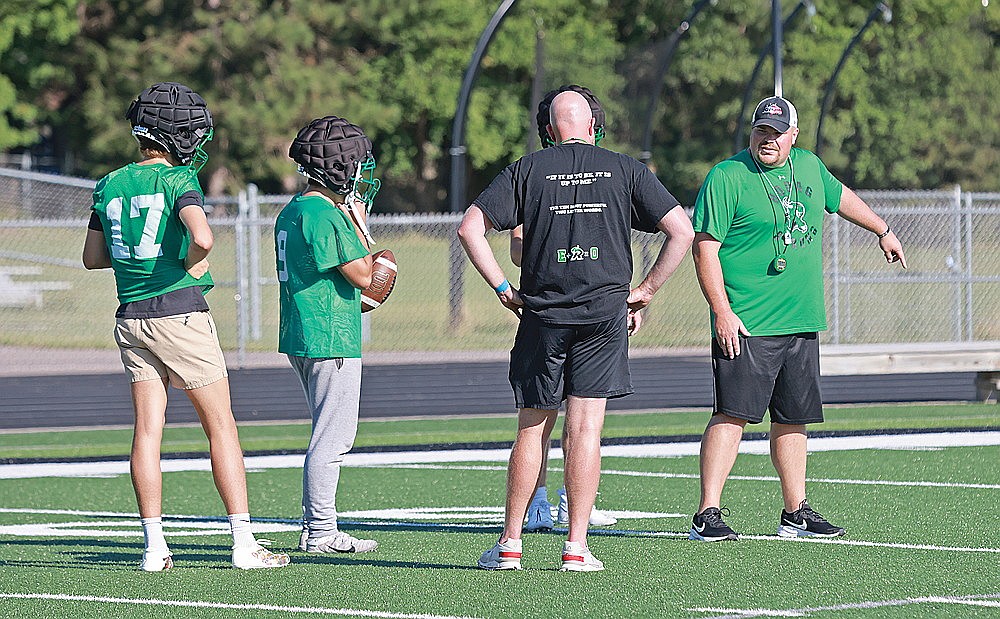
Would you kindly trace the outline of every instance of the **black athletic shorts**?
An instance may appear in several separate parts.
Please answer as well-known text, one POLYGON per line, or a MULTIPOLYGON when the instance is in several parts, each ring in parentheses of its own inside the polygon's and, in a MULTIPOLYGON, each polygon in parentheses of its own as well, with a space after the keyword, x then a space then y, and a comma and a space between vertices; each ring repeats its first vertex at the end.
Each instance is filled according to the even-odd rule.
POLYGON ((823 422, 823 417, 820 385, 818 333, 813 332, 789 335, 740 337, 741 354, 733 359, 728 359, 714 337, 712 344, 712 358, 715 392, 714 412, 756 423, 762 422, 765 410, 770 409, 770 421, 779 423, 796 425, 823 422))
POLYGON ((512 350, 509 376, 517 408, 557 409, 568 395, 591 398, 613 398, 631 394, 632 390, 628 360, 627 309, 623 306, 621 315, 610 320, 586 325, 546 325, 528 311, 523 313, 512 350))

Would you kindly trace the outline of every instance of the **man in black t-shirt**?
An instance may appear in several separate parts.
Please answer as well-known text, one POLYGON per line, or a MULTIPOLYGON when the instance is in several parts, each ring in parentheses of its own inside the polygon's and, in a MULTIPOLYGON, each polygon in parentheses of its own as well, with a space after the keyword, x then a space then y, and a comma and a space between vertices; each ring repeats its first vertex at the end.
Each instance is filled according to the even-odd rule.
POLYGON ((504 530, 497 544, 481 556, 477 565, 486 569, 520 569, 521 529, 541 466, 544 428, 556 416, 562 400, 566 400, 565 480, 569 501, 569 534, 562 553, 563 571, 597 571, 604 568, 587 547, 587 528, 600 476, 600 438, 607 398, 632 394, 627 353, 627 337, 641 326, 641 311, 682 260, 693 239, 692 224, 676 200, 646 167, 635 159, 594 146, 594 118, 585 97, 570 90, 554 97, 550 110, 550 133, 556 145, 525 156, 505 168, 467 211, 457 232, 475 267, 496 292, 501 303, 521 318, 511 355, 510 379, 519 413, 519 431, 510 457, 504 530), (523 224, 524 239, 520 290, 511 287, 484 236, 489 229, 508 230, 523 224), (636 288, 629 290, 632 273, 631 229, 665 232, 667 238, 651 270, 636 288))

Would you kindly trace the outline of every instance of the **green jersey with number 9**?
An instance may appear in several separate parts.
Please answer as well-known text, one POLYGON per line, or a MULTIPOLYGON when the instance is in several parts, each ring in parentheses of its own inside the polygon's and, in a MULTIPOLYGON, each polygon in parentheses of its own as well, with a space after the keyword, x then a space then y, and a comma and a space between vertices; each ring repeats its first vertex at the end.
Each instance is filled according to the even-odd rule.
POLYGON ((95 188, 93 209, 100 218, 115 275, 119 302, 124 303, 142 300, 187 287, 201 286, 205 293, 215 285, 209 272, 197 280, 186 271, 184 263, 190 241, 190 234, 180 219, 176 203, 180 197, 193 192, 203 195, 195 170, 187 166, 172 166, 164 164, 130 164, 105 176, 95 188))

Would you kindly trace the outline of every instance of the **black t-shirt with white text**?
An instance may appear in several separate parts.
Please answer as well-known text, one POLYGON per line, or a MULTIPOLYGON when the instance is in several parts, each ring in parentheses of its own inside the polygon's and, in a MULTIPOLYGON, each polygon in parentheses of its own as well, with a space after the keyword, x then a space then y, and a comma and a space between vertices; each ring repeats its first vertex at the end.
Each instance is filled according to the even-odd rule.
POLYGON ((628 156, 584 143, 568 143, 544 149, 525 156, 506 167, 474 201, 498 230, 508 230, 522 224, 524 235, 521 266, 520 293, 527 309, 548 324, 587 324, 610 319, 624 310, 632 276, 631 228, 652 233, 662 217, 679 203, 643 164, 628 156))

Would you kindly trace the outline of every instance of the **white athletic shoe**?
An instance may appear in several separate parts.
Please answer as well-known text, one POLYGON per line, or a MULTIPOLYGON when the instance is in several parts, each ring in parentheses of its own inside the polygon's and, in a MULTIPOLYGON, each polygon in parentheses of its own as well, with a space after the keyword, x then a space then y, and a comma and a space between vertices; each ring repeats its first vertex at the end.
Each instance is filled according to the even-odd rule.
POLYGON ((477 563, 478 567, 489 570, 521 570, 522 544, 522 539, 510 539, 505 542, 495 544, 493 547, 482 554, 477 563))
POLYGON ((232 564, 234 568, 242 569, 246 570, 253 569, 276 568, 283 567, 289 564, 290 560, 288 554, 273 553, 259 544, 267 540, 258 540, 258 544, 251 546, 232 547, 232 564))
POLYGON ((592 555, 589 549, 578 542, 572 542, 566 541, 563 546, 561 571, 588 572, 600 571, 604 570, 604 566, 602 562, 592 555))
MULTIPOLYGON (((613 525, 617 523, 617 519, 609 514, 597 509, 595 505, 592 509, 589 519, 589 525, 597 527, 605 527, 613 525)), ((569 524, 568 505, 565 488, 563 487, 558 490, 559 500, 557 512, 557 520, 559 524, 569 524)))
MULTIPOLYGON (((314 553, 362 553, 377 550, 378 544, 375 540, 358 539, 344 532, 338 532, 318 539, 314 541, 306 538, 305 544, 307 552, 314 553)), ((303 545, 303 538, 300 536, 300 549, 303 545)))
POLYGON ((167 570, 173 568, 172 553, 168 550, 155 550, 145 549, 140 566, 143 571, 150 572, 158 572, 167 570))
POLYGON ((543 497, 532 501, 528 509, 527 517, 527 521, 523 529, 526 532, 530 532, 551 531, 554 525, 552 515, 552 505, 543 497))

